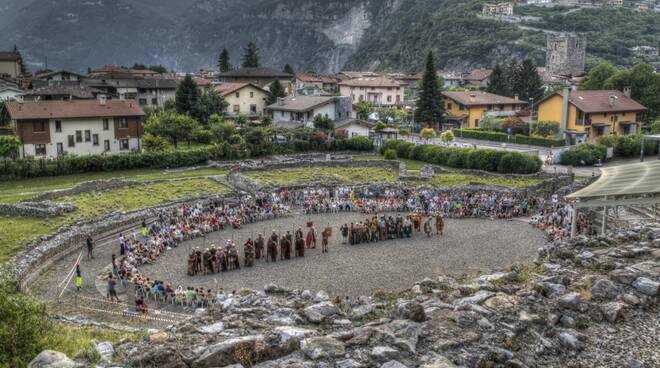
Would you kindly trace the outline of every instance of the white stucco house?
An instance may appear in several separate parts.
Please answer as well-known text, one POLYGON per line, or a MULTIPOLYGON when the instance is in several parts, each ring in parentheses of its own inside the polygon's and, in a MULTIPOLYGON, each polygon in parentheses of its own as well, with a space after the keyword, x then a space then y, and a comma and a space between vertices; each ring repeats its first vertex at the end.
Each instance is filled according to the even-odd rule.
POLYGON ((276 125, 279 123, 287 123, 285 125, 290 126, 290 123, 299 123, 302 125, 310 125, 316 116, 327 116, 334 122, 345 119, 350 118, 352 107, 351 99, 347 97, 335 96, 291 96, 284 98, 279 98, 277 102, 266 107, 266 111, 273 117, 273 121, 276 125))

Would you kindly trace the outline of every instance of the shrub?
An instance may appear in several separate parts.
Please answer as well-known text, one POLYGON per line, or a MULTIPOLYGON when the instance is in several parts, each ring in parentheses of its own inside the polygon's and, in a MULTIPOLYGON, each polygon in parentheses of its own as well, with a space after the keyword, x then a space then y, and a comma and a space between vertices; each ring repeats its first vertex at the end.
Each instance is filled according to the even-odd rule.
POLYGON ((561 164, 566 165, 581 166, 584 161, 584 165, 592 165, 600 159, 603 163, 606 159, 607 147, 599 144, 585 143, 563 152, 560 157, 561 164))
POLYGON ((538 121, 533 124, 532 130, 534 134, 544 137, 548 137, 555 136, 559 131, 559 122, 553 121, 538 121))
POLYGON ((519 118, 514 116, 511 116, 506 118, 501 122, 500 127, 501 130, 506 131, 511 128, 511 134, 523 134, 528 132, 529 128, 528 124, 523 121, 519 118))
MULTIPOLYGON (((607 147, 612 147, 614 156, 623 157, 630 157, 640 155, 641 151, 641 135, 605 135, 597 138, 598 143, 607 147)), ((657 142, 646 139, 644 147, 645 153, 652 154, 656 151, 657 142)))
POLYGON ((349 139, 342 140, 339 144, 339 149, 345 150, 364 151, 369 151, 373 150, 373 142, 366 137, 361 136, 357 136, 349 139))
POLYGON ((0 157, 15 157, 16 153, 17 153, 20 146, 20 141, 18 137, 12 136, 0 136, 0 157))
POLYGON ((519 144, 527 144, 536 146, 549 147, 561 147, 565 145, 565 140, 557 138, 546 138, 537 136, 515 135, 513 141, 514 143, 519 144))
POLYGON ((501 173, 507 173, 528 174, 538 172, 542 166, 542 162, 538 156, 527 155, 515 152, 508 152, 502 156, 498 166, 498 171, 501 173))
POLYGON ((414 145, 413 143, 407 142, 402 142, 396 147, 397 156, 401 158, 409 158, 409 154, 412 149, 413 149, 414 145))
MULTIPOLYGON (((467 138, 500 142, 508 142, 508 137, 506 133, 487 131, 476 129, 454 129, 454 134, 457 136, 467 138)), ((565 139, 550 138, 546 138, 535 136, 530 137, 525 135, 518 134, 513 136, 510 143, 523 144, 527 144, 545 147, 560 147, 565 145, 565 139)))
POLYGON ((214 138, 214 134, 209 130, 207 129, 198 129, 193 133, 193 137, 192 138, 195 142, 203 144, 210 144, 214 138))
POLYGON ((160 152, 168 150, 170 146, 169 142, 164 138, 160 136, 155 136, 148 133, 143 136, 143 146, 146 152, 160 152))
POLYGON ((404 142, 405 141, 397 140, 391 140, 387 141, 381 146, 380 151, 381 154, 384 154, 385 151, 389 149, 394 149, 396 150, 399 144, 404 142))
POLYGON ((388 149, 384 154, 384 159, 389 160, 393 160, 397 159, 397 151, 393 149, 388 149))

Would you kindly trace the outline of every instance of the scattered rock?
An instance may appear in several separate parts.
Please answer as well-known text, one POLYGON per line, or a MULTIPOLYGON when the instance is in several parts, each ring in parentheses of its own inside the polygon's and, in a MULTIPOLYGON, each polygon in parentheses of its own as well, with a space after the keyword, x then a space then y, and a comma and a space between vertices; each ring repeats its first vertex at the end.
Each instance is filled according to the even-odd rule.
POLYGON ((660 288, 660 283, 644 277, 639 277, 634 281, 632 286, 638 291, 643 294, 651 296, 657 296, 660 288))
POLYGON ((328 302, 322 302, 310 306, 304 309, 303 312, 304 316, 312 323, 321 323, 325 318, 336 315, 340 314, 340 310, 335 304, 328 302))
POLYGON ((400 354, 398 350, 392 348, 387 346, 375 346, 372 350, 370 354, 372 358, 373 358, 377 361, 383 362, 385 361, 394 360, 398 358, 400 354))
POLYGON ((64 354, 60 352, 49 350, 45 350, 40 353, 28 364, 28 368, 82 368, 85 366, 83 364, 77 363, 70 359, 64 354))
POLYGON ((345 355, 345 347, 343 343, 333 338, 327 337, 318 337, 314 338, 310 338, 303 340, 300 344, 301 351, 311 359, 315 360, 323 358, 333 358, 345 355))
POLYGON ((593 298, 601 300, 613 300, 617 298, 619 292, 616 286, 608 279, 598 279, 593 285, 590 290, 593 298))

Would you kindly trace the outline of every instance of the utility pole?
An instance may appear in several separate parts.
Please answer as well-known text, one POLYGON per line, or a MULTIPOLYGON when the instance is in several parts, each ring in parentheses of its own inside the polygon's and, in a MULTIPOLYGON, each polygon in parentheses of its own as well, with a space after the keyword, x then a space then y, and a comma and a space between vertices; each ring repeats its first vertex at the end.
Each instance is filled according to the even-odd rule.
POLYGON ((532 125, 533 117, 534 103, 534 99, 533 97, 531 98, 530 113, 529 128, 529 132, 528 136, 531 137, 532 133, 532 125))

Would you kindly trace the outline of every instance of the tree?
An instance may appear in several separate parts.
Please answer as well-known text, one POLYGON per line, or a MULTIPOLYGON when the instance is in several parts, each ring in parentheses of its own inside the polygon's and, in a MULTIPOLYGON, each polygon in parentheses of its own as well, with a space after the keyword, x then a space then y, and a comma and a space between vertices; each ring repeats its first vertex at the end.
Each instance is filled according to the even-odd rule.
POLYGON ((513 92, 519 96, 523 100, 528 101, 532 99, 539 99, 543 93, 543 83, 536 67, 530 59, 525 59, 520 66, 519 71, 520 75, 517 79, 518 84, 515 88, 513 92))
POLYGON ((14 136, 0 136, 0 158, 11 158, 15 157, 18 150, 20 146, 20 141, 18 137, 14 136))
POLYGON ((295 73, 293 69, 290 64, 286 64, 283 69, 283 72, 286 73, 294 75, 295 73))
POLYGON ((287 96, 287 92, 286 91, 280 82, 276 79, 275 81, 270 84, 269 91, 270 92, 269 96, 267 100, 267 104, 271 104, 276 103, 278 98, 283 98, 287 96))
POLYGON ((45 304, 40 303, 26 293, 20 293, 18 283, 10 276, 10 272, 1 271, 0 276, 0 367, 25 367, 40 352, 46 348, 47 338, 53 334, 53 325, 48 315, 45 304))
POLYGON ((210 129, 217 142, 223 142, 228 141, 231 136, 236 133, 235 125, 231 122, 226 122, 220 119, 215 119, 211 118, 210 129))
POLYGON ((649 130, 651 134, 660 134, 660 119, 659 119, 657 120, 656 120, 650 125, 649 130))
POLYGON ((511 116, 506 118, 500 123, 501 129, 508 132, 509 128, 511 129, 511 134, 515 135, 516 134, 527 134, 529 129, 528 125, 523 121, 519 118, 515 116, 511 116))
POLYGON ((537 135, 545 137, 552 136, 556 135, 559 130, 559 122, 553 121, 537 121, 533 126, 533 133, 537 135))
POLYGON ((26 65, 21 53, 18 48, 17 45, 14 45, 14 47, 13 52, 19 55, 19 59, 20 65, 21 70, 20 71, 21 75, 27 75, 29 71, 27 69, 27 65, 26 65))
POLYGON ((167 139, 161 136, 156 136, 150 133, 146 133, 143 138, 143 146, 146 152, 161 152, 165 151, 169 149, 170 145, 167 140, 167 139))
POLYGON ((187 114, 192 115, 197 106, 198 101, 199 97, 199 91, 196 84, 190 75, 186 75, 184 79, 179 85, 176 91, 175 100, 176 112, 180 114, 187 114))
POLYGON ((250 67, 254 68, 259 67, 258 48, 253 42, 249 42, 247 46, 244 50, 244 53, 242 59, 242 67, 246 68, 250 67))
POLYGON ((617 69, 610 63, 606 61, 603 61, 595 66, 588 72, 586 76, 582 82, 579 86, 579 89, 584 90, 598 90, 603 88, 605 81, 617 73, 617 69))
POLYGON ((422 81, 421 90, 417 101, 415 114, 417 119, 422 122, 429 124, 436 124, 441 121, 443 113, 443 107, 441 101, 440 89, 437 82, 437 73, 434 64, 434 60, 432 52, 430 50, 427 56, 426 66, 422 81))
POLYGON ((214 88, 205 88, 201 95, 199 96, 194 110, 193 110, 191 115, 204 124, 208 124, 209 120, 212 115, 222 115, 227 108, 228 104, 222 96, 214 88))
POLYGON ((503 96, 509 96, 510 94, 508 82, 506 72, 504 68, 498 63, 494 68, 490 77, 490 80, 487 88, 487 92, 503 96))
POLYGON ((229 71, 233 68, 230 62, 230 56, 228 51, 225 47, 219 54, 218 63, 218 68, 221 73, 224 73, 229 71))
POLYGON ((195 130, 199 129, 199 123, 189 115, 180 114, 173 112, 163 111, 149 117, 145 125, 145 132, 155 136, 160 136, 170 141, 176 148, 179 142, 184 141, 190 142, 191 139, 195 130))
POLYGON ((436 132, 434 129, 430 128, 425 128, 420 131, 420 133, 421 137, 427 141, 427 142, 436 137, 436 132))
POLYGON ((512 60, 508 66, 507 66, 505 71, 507 83, 508 88, 507 89, 508 94, 506 96, 512 97, 520 88, 521 90, 522 82, 520 79, 520 65, 516 60, 512 60))
POLYGON ((454 141, 455 137, 452 131, 450 130, 448 130, 441 133, 440 137, 443 143, 448 144, 454 141))
POLYGON ((660 116, 660 86, 660 74, 655 73, 654 67, 646 63, 638 63, 628 70, 621 70, 606 80, 603 86, 604 89, 616 89, 622 91, 627 87, 631 87, 631 98, 645 106, 647 108, 645 121, 652 121, 660 116))
POLYGON ((362 100, 363 101, 358 101, 355 105, 356 111, 356 115, 358 119, 366 120, 370 118, 368 117, 373 113, 374 109, 373 105, 370 102, 362 100))
POLYGON ((330 131, 334 129, 334 124, 331 118, 327 115, 316 115, 314 118, 313 123, 315 128, 323 130, 330 131))

